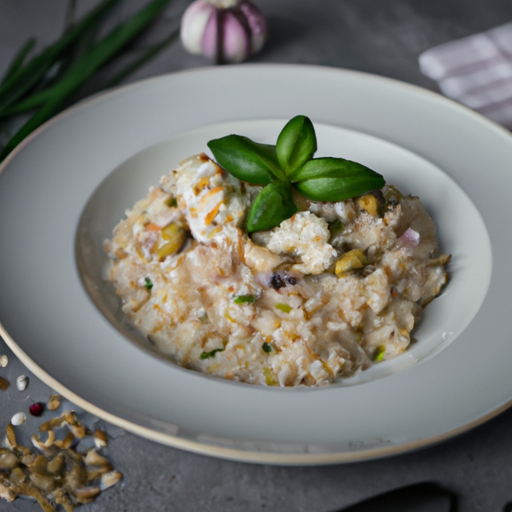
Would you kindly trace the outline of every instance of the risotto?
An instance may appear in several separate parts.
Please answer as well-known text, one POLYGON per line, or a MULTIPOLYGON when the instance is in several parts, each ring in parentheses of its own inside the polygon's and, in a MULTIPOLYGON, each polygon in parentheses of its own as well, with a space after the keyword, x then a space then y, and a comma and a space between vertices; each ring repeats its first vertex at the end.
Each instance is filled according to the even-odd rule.
POLYGON ((394 357, 405 351, 411 342, 411 332, 425 307, 440 291, 447 280, 446 266, 450 256, 438 254, 435 226, 418 198, 404 195, 391 186, 340 202, 316 202, 296 197, 299 211, 273 229, 247 234, 243 228, 249 208, 261 187, 241 181, 222 169, 204 153, 185 160, 134 206, 114 229, 112 238, 104 243, 109 259, 105 277, 115 285, 129 321, 141 331, 157 349, 184 367, 232 380, 271 386, 323 385, 394 357))

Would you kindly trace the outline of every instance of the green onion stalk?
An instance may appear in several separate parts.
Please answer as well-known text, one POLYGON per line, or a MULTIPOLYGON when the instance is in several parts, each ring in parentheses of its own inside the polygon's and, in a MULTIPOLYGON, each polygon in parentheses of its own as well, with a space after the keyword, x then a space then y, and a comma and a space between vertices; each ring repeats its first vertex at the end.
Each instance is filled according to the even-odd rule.
MULTIPOLYGON (((35 39, 29 39, 22 47, 13 59, 0 83, 0 121, 7 122, 17 115, 30 113, 30 117, 8 141, 0 152, 0 162, 28 135, 68 105, 72 97, 95 76, 97 72, 121 54, 162 12, 173 0, 152 0, 137 12, 114 28, 96 43, 90 41, 108 16, 121 0, 103 0, 100 4, 77 22, 68 26, 61 38, 45 49, 38 55, 27 61, 27 57, 35 46, 35 39)), ((101 87, 101 89, 115 86, 177 39, 179 32, 177 28, 161 41, 148 48, 101 87)))

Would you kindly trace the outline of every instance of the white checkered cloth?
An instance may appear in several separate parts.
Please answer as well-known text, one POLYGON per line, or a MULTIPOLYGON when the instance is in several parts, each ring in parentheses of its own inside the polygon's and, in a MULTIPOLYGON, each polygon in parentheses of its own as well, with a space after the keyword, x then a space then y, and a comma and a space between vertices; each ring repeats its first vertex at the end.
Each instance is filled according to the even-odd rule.
POLYGON ((487 31, 431 48, 420 55, 419 63, 422 73, 436 81, 443 94, 479 112, 507 128, 512 130, 512 22, 487 31))

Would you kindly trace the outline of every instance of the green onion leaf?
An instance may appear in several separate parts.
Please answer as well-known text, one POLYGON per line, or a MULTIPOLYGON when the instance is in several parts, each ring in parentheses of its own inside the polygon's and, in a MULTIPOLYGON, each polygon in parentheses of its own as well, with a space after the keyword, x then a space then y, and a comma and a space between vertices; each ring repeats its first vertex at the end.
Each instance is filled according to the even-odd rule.
POLYGON ((340 158, 325 157, 309 160, 293 177, 293 181, 298 181, 295 185, 296 190, 305 197, 311 200, 322 201, 342 201, 365 193, 371 190, 380 189, 385 185, 385 181, 381 175, 361 164, 340 158))
POLYGON ((228 136, 212 140, 207 143, 215 158, 218 164, 231 174, 239 179, 253 184, 266 185, 271 182, 271 176, 281 176, 282 172, 279 168, 275 151, 275 146, 256 143, 249 138, 237 135, 228 135, 228 136))
POLYGON ((122 69, 113 77, 109 79, 107 83, 101 86, 102 89, 107 89, 116 86, 142 66, 148 62, 171 44, 179 38, 179 31, 178 29, 171 33, 168 37, 144 50, 140 55, 122 69))
MULTIPOLYGON (((4 158, 30 133, 48 120, 60 110, 65 100, 78 90, 97 70, 112 58, 141 32, 163 9, 172 0, 152 0, 134 15, 116 27, 103 39, 74 63, 65 76, 52 87, 44 92, 47 98, 44 104, 14 136, 7 144, 0 153, 0 162, 4 158)), ((31 65, 29 64, 0 87, 0 113, 3 107, 9 104, 10 84, 18 78, 31 65)), ((72 33, 76 28, 67 33, 72 33)), ((115 0, 109 0, 109 4, 115 0)))
POLYGON ((145 279, 145 287, 149 292, 153 286, 153 284, 149 278, 147 276, 145 279))
POLYGON ((114 7, 121 0, 104 0, 61 38, 32 60, 26 65, 21 68, 1 84, 0 89, 0 112, 26 93, 44 77, 47 72, 61 55, 82 36, 82 34, 101 21, 106 13, 114 7))
POLYGON ((213 358, 217 352, 221 352, 224 351, 224 348, 218 348, 220 349, 215 349, 209 352, 205 352, 203 351, 200 356, 201 361, 202 360, 210 358, 213 358))
POLYGON ((285 313, 289 313, 292 311, 293 307, 287 304, 279 303, 275 305, 276 308, 285 313))
POLYGON ((61 98, 56 98, 50 101, 49 101, 36 112, 15 134, 7 143, 0 153, 0 162, 24 139, 32 132, 56 114, 57 114, 61 106, 62 102, 61 98))
POLYGON ((234 303, 239 304, 249 303, 253 303, 255 302, 255 298, 254 295, 239 295, 241 296, 237 296, 234 300, 234 303))
POLYGON ((256 198, 248 216, 247 229, 249 233, 256 231, 267 230, 279 225, 284 220, 289 218, 297 212, 297 208, 293 200, 291 187, 288 184, 280 182, 276 182, 270 184, 263 188, 256 198))
POLYGON ((316 137, 313 125, 309 118, 303 115, 299 115, 290 120, 285 126, 279 135, 277 140, 276 149, 277 156, 279 163, 288 177, 290 176, 312 158, 317 149, 316 137))
POLYGON ((36 39, 32 38, 26 41, 22 47, 13 59, 6 72, 2 81, 2 84, 8 80, 22 68, 26 57, 35 45, 36 39))

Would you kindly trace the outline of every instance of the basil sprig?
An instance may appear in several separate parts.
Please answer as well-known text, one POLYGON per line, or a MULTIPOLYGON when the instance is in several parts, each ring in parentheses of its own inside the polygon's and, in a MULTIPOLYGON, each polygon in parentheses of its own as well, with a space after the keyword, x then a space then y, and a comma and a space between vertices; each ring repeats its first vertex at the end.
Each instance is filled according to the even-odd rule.
POLYGON ((282 221, 292 216, 298 210, 293 199, 293 189, 309 200, 334 202, 345 200, 385 186, 385 181, 381 175, 361 164, 346 159, 330 157, 312 158, 317 149, 316 136, 313 125, 308 117, 300 115, 291 119, 279 134, 276 145, 259 144, 246 137, 234 134, 207 142, 218 164, 231 174, 243 181, 264 186, 256 198, 249 213, 247 224, 248 232, 267 230, 279 225, 282 221))

